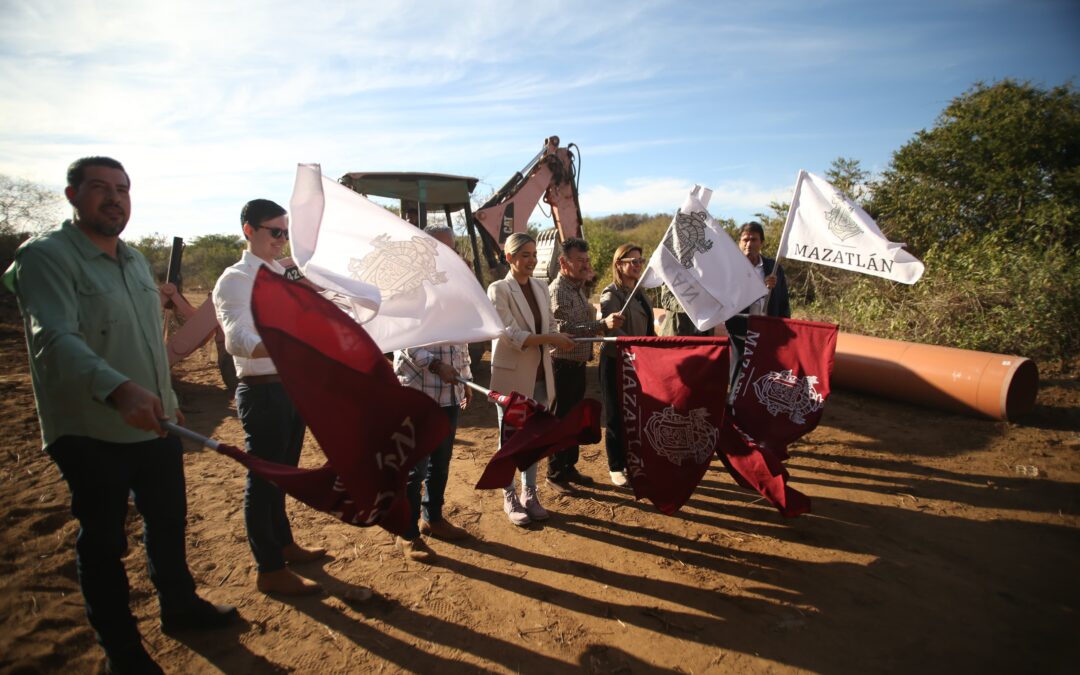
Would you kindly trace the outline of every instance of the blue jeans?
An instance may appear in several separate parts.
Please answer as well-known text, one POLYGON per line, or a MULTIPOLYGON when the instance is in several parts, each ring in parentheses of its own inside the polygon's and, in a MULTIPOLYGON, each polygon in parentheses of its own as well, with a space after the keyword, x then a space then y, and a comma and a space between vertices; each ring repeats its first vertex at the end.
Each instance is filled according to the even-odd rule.
POLYGON ((416 539, 419 535, 418 519, 422 516, 425 522, 438 522, 442 520, 442 509, 444 502, 444 496, 460 410, 457 405, 443 406, 441 410, 447 414, 450 424, 450 432, 432 454, 419 461, 410 471, 407 488, 407 495, 410 506, 410 517, 409 528, 403 538, 407 540, 416 539), (421 488, 424 494, 421 499, 421 488))
MULTIPOLYGON (((539 464, 535 463, 526 470, 520 472, 522 481, 525 486, 536 488, 537 465, 539 464)), ((534 399, 541 399, 546 398, 546 385, 543 381, 538 381, 535 385, 534 390, 531 394, 534 399)), ((497 424, 500 436, 499 446, 501 449, 501 442, 503 426, 504 407, 497 405, 497 424)), ((513 478, 509 484, 504 490, 510 492, 515 491, 515 481, 513 478)))
MULTIPOLYGON (((237 412, 245 432, 245 445, 247 452, 265 460, 294 467, 298 465, 305 433, 305 424, 280 383, 251 385, 241 382, 236 389, 237 412)), ((272 483, 249 472, 244 497, 244 514, 249 543, 260 573, 277 571, 286 567, 281 549, 294 542, 285 506, 285 494, 272 483)))
POLYGON ((46 448, 70 487, 72 515, 81 523, 76 542, 76 565, 89 621, 106 652, 121 652, 139 644, 140 639, 135 620, 129 609, 129 586, 122 558, 128 550, 125 528, 129 494, 133 494, 135 504, 143 519, 143 538, 148 560, 149 575, 157 590, 161 613, 181 613, 196 600, 194 581, 187 566, 185 546, 186 502, 182 448, 179 440, 173 436, 135 443, 113 443, 80 436, 63 436, 46 448))

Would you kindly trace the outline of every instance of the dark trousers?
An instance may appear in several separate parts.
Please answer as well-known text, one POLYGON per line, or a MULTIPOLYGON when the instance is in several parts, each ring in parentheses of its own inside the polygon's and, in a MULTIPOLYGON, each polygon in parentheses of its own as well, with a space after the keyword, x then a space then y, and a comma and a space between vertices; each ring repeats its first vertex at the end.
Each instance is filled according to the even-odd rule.
POLYGON ((625 449, 623 443, 623 425, 621 415, 621 409, 618 393, 618 383, 619 371, 617 358, 601 356, 600 360, 599 371, 606 429, 605 438, 605 446, 609 471, 625 471, 625 449))
MULTIPOLYGON (((574 406, 584 399, 586 387, 586 363, 555 358, 553 364, 555 387, 555 401, 551 412, 559 418, 565 417, 574 406)), ((567 475, 576 472, 576 464, 579 458, 579 446, 571 446, 552 455, 548 461, 547 479, 561 481, 566 479, 567 475)))
POLYGON ((128 549, 125 525, 130 493, 143 519, 143 539, 148 560, 149 576, 156 588, 162 615, 182 612, 195 601, 195 584, 186 564, 185 539, 186 513, 185 483, 181 443, 175 436, 134 443, 112 443, 81 436, 64 436, 52 443, 47 449, 69 486, 72 497, 72 515, 81 523, 76 542, 77 571, 89 621, 106 652, 118 653, 139 644, 140 639, 135 620, 129 609, 129 585, 123 561, 128 549))
POLYGON ((455 437, 460 409, 456 404, 440 408, 447 414, 450 424, 450 432, 432 454, 419 461, 410 471, 407 488, 407 497, 409 502, 411 515, 408 532, 402 537, 407 540, 413 540, 419 536, 418 520, 422 514, 424 522, 437 522, 442 520, 442 510, 455 437))
MULTIPOLYGON (((245 432, 245 444, 247 452, 266 460, 294 467, 298 465, 305 433, 304 423, 280 383, 272 383, 251 385, 241 382, 236 389, 237 412, 245 432)), ((272 483, 249 472, 244 498, 245 523, 249 542, 260 573, 270 572, 282 569, 286 566, 281 549, 294 542, 285 506, 285 494, 272 483)))

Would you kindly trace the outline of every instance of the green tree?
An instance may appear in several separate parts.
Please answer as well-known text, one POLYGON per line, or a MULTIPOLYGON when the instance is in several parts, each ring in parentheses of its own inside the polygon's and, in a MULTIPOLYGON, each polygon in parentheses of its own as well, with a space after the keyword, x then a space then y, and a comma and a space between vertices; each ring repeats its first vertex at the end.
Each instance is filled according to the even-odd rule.
POLYGON ((160 284, 164 282, 167 274, 171 251, 171 239, 167 240, 164 235, 154 233, 128 243, 141 252, 150 265, 156 281, 160 284))
MULTIPOLYGON (((779 240, 785 224, 790 207, 790 202, 781 202, 773 200, 769 204, 770 213, 762 212, 757 212, 753 215, 757 221, 761 223, 765 232, 765 244, 763 248, 763 253, 768 256, 774 256, 779 244, 779 240)), ((731 230, 733 238, 738 239, 738 234, 741 224, 735 225, 733 220, 731 230)))
POLYGON ((933 129, 920 131, 894 155, 890 166, 874 188, 873 213, 891 239, 907 242, 918 255, 943 242, 972 242, 991 235, 1001 243, 1075 241, 1080 237, 1080 95, 1070 83, 1046 90, 1025 82, 1005 80, 992 85, 978 83, 953 101, 942 111, 933 129))
POLYGON ((827 181, 854 201, 865 207, 864 198, 868 196, 868 189, 867 180, 870 176, 869 172, 862 169, 860 161, 856 159, 841 157, 836 157, 825 172, 825 177, 827 181))
POLYGON ((195 237, 185 248, 182 268, 184 272, 185 289, 211 289, 223 271, 239 259, 246 246, 244 238, 236 235, 211 234, 195 237))
MULTIPOLYGON (((1080 350, 1080 245, 1080 96, 1070 84, 1043 90, 1028 83, 1006 80, 993 85, 977 84, 947 105, 932 129, 920 131, 895 154, 889 167, 871 188, 868 210, 891 241, 905 241, 927 266, 922 280, 913 287, 795 262, 788 268, 796 303, 804 316, 838 322, 845 330, 883 337, 1042 358, 1068 359, 1080 350)), ((864 184, 865 176, 857 163, 840 158, 826 174, 837 187, 864 184)))

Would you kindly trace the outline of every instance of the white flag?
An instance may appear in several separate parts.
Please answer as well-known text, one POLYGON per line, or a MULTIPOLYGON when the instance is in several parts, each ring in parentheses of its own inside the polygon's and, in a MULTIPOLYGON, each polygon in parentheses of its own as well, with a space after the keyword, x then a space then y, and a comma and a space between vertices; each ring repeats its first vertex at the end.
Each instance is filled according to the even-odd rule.
POLYGON ((903 244, 888 241, 870 216, 860 207, 822 178, 805 171, 800 171, 776 257, 821 264, 881 277, 908 284, 917 283, 924 271, 924 264, 902 248, 903 244))
POLYGON ((357 193, 322 175, 319 165, 300 164, 291 201, 290 237, 293 257, 305 277, 333 293, 335 301, 347 308, 384 352, 418 346, 484 341, 500 336, 504 327, 490 300, 463 260, 444 244, 357 193))
POLYGON ((754 268, 732 239, 706 211, 712 191, 706 189, 699 198, 700 186, 695 186, 669 226, 661 243, 651 257, 640 285, 648 289, 666 283, 698 330, 705 331, 725 321, 769 292, 754 268))

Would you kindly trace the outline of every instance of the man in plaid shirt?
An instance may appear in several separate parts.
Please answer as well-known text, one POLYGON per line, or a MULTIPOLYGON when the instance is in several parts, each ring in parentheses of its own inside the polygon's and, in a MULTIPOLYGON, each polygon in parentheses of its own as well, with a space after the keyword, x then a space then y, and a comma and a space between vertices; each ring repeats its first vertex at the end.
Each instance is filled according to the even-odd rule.
MULTIPOLYGON (((585 292, 586 283, 594 277, 586 241, 578 238, 568 238, 561 243, 560 274, 549 286, 551 305, 557 331, 579 337, 600 335, 621 327, 623 319, 621 313, 614 313, 600 320, 596 320, 596 311, 585 292)), ((565 417, 574 406, 584 398, 586 386, 586 364, 593 358, 593 343, 579 341, 573 351, 554 351, 553 366, 555 385, 555 400, 551 411, 559 418, 565 417)), ((594 482, 590 477, 582 475, 576 467, 579 456, 579 446, 573 446, 558 452, 550 457, 548 463, 547 482, 557 494, 571 494, 570 483, 589 485, 594 482)))
MULTIPOLYGON (((456 378, 472 379, 468 344, 453 344, 435 347, 420 347, 397 350, 394 354, 394 370, 401 384, 424 392, 440 405, 450 420, 450 433, 433 453, 416 464, 410 472, 407 490, 411 513, 409 532, 396 540, 408 558, 423 562, 433 561, 437 556, 419 535, 423 534, 446 540, 460 540, 470 536, 466 530, 451 523, 442 516, 442 508, 459 413, 466 408, 471 398, 471 389, 457 382, 456 378)), ((429 227, 425 231, 443 244, 454 248, 453 231, 447 227, 429 227)))

